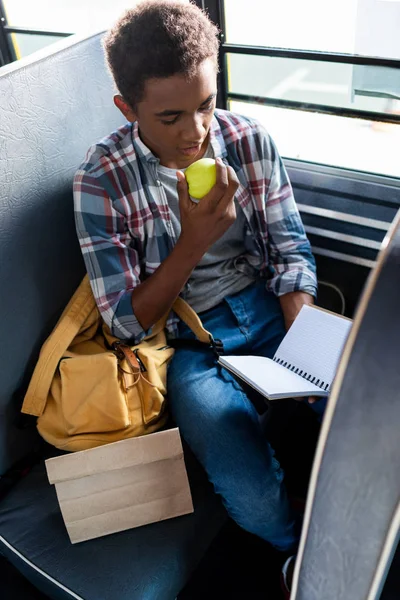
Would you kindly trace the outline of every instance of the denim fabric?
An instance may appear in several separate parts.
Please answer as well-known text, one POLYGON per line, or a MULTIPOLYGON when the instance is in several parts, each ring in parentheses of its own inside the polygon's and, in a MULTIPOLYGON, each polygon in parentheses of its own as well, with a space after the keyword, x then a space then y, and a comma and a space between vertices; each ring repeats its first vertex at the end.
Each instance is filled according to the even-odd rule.
MULTIPOLYGON (((291 512, 283 482, 283 473, 262 431, 256 410, 240 386, 227 370, 221 368, 210 350, 181 348, 176 351, 169 369, 168 376, 169 400, 172 414, 182 434, 206 470, 216 492, 220 494, 230 516, 243 528, 271 543, 278 549, 284 551, 292 550, 297 542, 297 528, 294 516, 291 512)), ((200 315, 205 328, 224 342, 224 349, 226 354, 254 354, 272 357, 285 333, 284 323, 279 301, 273 293, 266 291, 264 281, 258 281, 237 294, 226 297, 222 303, 200 315)), ((179 324, 179 337, 189 339, 194 337, 187 325, 179 324)))

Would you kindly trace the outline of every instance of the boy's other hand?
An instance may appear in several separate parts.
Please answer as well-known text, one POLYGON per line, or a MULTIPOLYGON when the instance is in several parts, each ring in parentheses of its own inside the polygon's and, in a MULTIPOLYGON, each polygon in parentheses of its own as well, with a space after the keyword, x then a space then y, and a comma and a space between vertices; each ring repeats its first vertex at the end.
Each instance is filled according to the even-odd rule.
POLYGON ((177 187, 179 198, 181 222, 181 233, 180 240, 188 244, 193 249, 197 249, 202 256, 211 245, 217 241, 233 223, 236 218, 236 211, 234 201, 235 194, 239 186, 239 182, 232 167, 224 165, 221 159, 216 158, 216 183, 209 193, 196 204, 190 199, 187 182, 183 172, 177 171, 178 183, 177 187))
POLYGON ((297 397, 294 399, 298 401, 299 402, 303 402, 305 399, 309 404, 313 404, 315 403, 321 399, 321 397, 317 396, 310 396, 307 398, 301 397, 297 397))

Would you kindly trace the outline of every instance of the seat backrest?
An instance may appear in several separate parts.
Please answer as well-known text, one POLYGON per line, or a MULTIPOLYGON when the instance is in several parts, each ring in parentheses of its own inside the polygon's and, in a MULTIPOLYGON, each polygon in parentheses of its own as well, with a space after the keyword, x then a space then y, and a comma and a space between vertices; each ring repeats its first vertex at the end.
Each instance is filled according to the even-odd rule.
POLYGON ((0 394, 0 474, 30 449, 36 432, 18 429, 15 424, 25 390, 42 344, 84 274, 84 267, 74 228, 72 189, 73 175, 91 145, 124 123, 124 119, 112 103, 113 83, 104 62, 101 40, 102 33, 84 39, 74 36, 28 58, 0 70, 0 321, 1 325, 0 362, 1 381, 0 394))
POLYGON ((313 469, 302 536, 294 580, 293 600, 336 600, 340 599, 375 600, 380 596, 398 539, 400 527, 400 447, 399 439, 400 411, 399 391, 400 387, 399 357, 400 353, 400 286, 399 267, 400 245, 400 211, 384 243, 361 299, 327 407, 313 469))

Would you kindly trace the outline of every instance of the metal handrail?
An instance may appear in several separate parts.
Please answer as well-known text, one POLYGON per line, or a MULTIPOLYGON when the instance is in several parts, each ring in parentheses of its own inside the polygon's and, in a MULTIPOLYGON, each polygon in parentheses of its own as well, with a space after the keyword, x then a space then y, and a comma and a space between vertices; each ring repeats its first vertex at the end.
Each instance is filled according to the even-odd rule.
POLYGON ((226 94, 227 100, 233 100, 281 108, 326 114, 337 116, 363 119, 371 121, 387 122, 400 124, 400 114, 395 114, 361 110, 337 106, 312 103, 260 96, 230 92, 228 90, 226 94))
POLYGON ((400 59, 395 59, 342 53, 309 51, 304 50, 268 47, 255 46, 225 43, 222 43, 222 52, 225 54, 229 53, 262 56, 318 61, 334 63, 342 63, 356 65, 386 67, 400 69, 400 59))
POLYGON ((31 29, 23 27, 17 27, 6 25, 4 25, 3 28, 5 32, 10 33, 19 33, 31 35, 56 36, 54 37, 67 37, 73 35, 73 33, 67 32, 51 31, 47 30, 35 29, 31 29))

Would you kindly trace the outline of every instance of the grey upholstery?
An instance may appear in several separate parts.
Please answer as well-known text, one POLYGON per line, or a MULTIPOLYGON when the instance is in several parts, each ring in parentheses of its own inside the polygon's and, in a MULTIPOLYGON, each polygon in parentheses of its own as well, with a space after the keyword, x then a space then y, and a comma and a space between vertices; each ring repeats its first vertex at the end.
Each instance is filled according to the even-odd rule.
POLYGON ((174 600, 185 584, 224 520, 224 514, 203 472, 190 453, 185 453, 195 510, 193 514, 130 530, 71 546, 63 523, 54 488, 49 485, 43 463, 35 467, 7 496, 0 504, 0 552, 39 589, 51 598, 58 600, 77 598, 89 600, 174 600))
POLYGON ((123 123, 123 117, 112 104, 113 86, 103 62, 100 35, 73 44, 62 42, 61 49, 33 62, 16 63, 0 70, 0 252, 0 307, 1 329, 0 359, 1 371, 0 406, 0 474, 25 452, 32 440, 27 431, 20 431, 13 425, 41 345, 85 272, 74 230, 71 178, 90 145, 123 123))
MULTIPOLYGON (((16 422, 23 396, 41 346, 84 274, 84 267, 75 233, 72 197, 72 179, 90 144, 97 141, 123 123, 123 118, 112 104, 113 86, 104 64, 100 34, 86 39, 75 38, 58 44, 38 57, 19 62, 0 71, 0 315, 1 327, 0 361, 1 369, 0 407, 0 476, 16 461, 36 447, 40 439, 34 429, 18 429, 16 422)), ((46 479, 43 463, 39 464, 15 486, 0 504, 0 552, 34 583, 52 598, 119 599, 174 599, 225 520, 226 515, 198 463, 186 452, 195 507, 195 514, 73 546, 69 543, 53 490, 46 479)))
POLYGON ((297 589, 292 596, 293 600, 374 600, 379 597, 396 547, 400 524, 400 438, 399 434, 400 412, 400 318, 399 314, 400 296, 399 260, 400 256, 400 216, 399 212, 386 249, 382 250, 360 302, 349 341, 344 353, 327 411, 319 442, 311 483, 295 582, 297 589))

